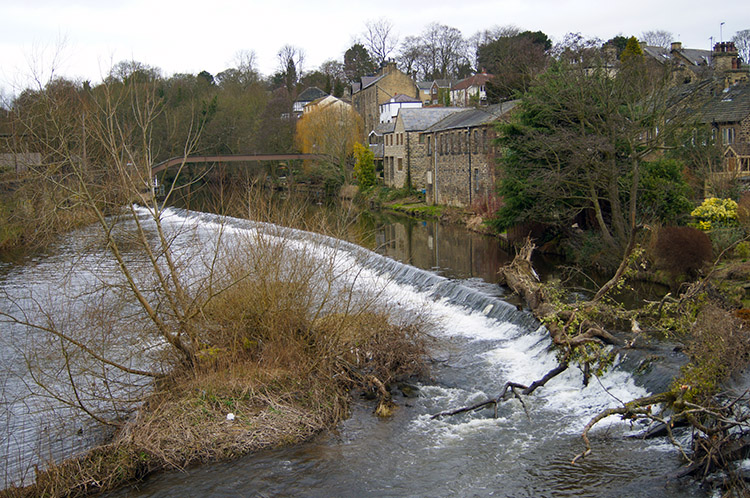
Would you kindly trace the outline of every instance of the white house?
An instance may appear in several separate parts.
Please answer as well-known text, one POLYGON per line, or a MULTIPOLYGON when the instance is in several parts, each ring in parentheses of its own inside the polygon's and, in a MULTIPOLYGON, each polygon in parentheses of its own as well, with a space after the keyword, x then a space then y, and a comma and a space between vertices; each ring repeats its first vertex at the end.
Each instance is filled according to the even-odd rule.
POLYGON ((389 123, 393 121, 401 108, 422 108, 422 100, 402 94, 397 94, 386 102, 380 105, 380 123, 389 123))

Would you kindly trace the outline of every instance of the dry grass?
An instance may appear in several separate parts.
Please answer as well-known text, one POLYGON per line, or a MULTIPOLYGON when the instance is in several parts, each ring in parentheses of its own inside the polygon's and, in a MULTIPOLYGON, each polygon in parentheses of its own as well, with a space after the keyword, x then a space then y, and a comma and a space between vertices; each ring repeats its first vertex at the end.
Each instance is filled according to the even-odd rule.
POLYGON ((399 378, 425 373, 425 335, 418 317, 403 323, 394 323, 387 306, 383 305, 378 289, 356 290, 351 278, 357 267, 343 265, 335 248, 295 248, 295 244, 277 234, 258 234, 223 248, 221 262, 213 273, 212 289, 202 303, 193 328, 199 330, 197 364, 176 366, 169 376, 158 381, 135 418, 122 427, 109 445, 94 449, 84 455, 38 472, 36 484, 24 489, 7 489, 0 496, 78 496, 113 488, 138 479, 156 470, 236 457, 264 448, 299 442, 345 418, 352 391, 370 391, 380 399, 380 413, 387 416, 391 404, 387 386, 399 378))

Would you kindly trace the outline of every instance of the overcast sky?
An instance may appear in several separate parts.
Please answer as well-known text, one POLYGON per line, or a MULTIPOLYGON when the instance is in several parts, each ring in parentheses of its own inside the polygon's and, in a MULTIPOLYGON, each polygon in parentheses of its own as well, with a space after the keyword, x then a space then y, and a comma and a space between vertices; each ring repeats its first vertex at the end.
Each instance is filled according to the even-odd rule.
POLYGON ((660 29, 670 31, 687 47, 709 49, 711 38, 728 40, 737 31, 750 28, 750 5, 747 0, 723 0, 719 2, 684 0, 678 2, 633 0, 626 2, 602 0, 430 0, 421 2, 342 0, 202 0, 0 0, 0 87, 6 95, 28 85, 30 75, 38 74, 43 81, 49 77, 49 68, 55 67, 58 75, 98 82, 113 64, 123 60, 135 60, 162 69, 166 77, 176 73, 197 73, 205 69, 213 75, 233 65, 239 50, 254 50, 260 73, 270 76, 277 68, 277 52, 285 43, 301 47, 306 55, 304 70, 312 70, 328 59, 342 60, 344 52, 363 31, 367 20, 389 19, 400 37, 419 35, 431 21, 458 28, 466 38, 481 30, 511 24, 523 29, 544 31, 553 41, 559 41, 569 32, 579 32, 584 36, 608 39, 619 34, 639 36, 644 31, 660 29))

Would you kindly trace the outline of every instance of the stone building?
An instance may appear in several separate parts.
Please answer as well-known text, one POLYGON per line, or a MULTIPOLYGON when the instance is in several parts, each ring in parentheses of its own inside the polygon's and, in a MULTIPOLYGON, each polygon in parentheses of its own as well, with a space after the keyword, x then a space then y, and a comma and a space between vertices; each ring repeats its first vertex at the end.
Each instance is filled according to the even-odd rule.
POLYGON ((413 187, 419 189, 425 189, 423 163, 415 163, 415 157, 424 157, 424 150, 428 144, 420 137, 420 133, 447 116, 461 110, 454 108, 401 108, 393 124, 393 128, 383 133, 384 145, 384 182, 386 186, 400 188, 409 184, 413 187))
POLYGON ((409 76, 397 69, 395 62, 386 62, 376 75, 363 77, 360 81, 352 84, 352 103, 355 109, 364 120, 365 137, 379 124, 380 105, 385 103, 398 94, 402 94, 415 98, 419 98, 419 91, 415 83, 409 76))
POLYGON ((420 134, 420 142, 426 144, 415 159, 413 183, 425 185, 425 199, 427 203, 464 207, 470 206, 475 203, 487 201, 496 194, 496 154, 492 142, 495 137, 494 124, 499 120, 507 119, 518 101, 512 101, 477 109, 462 110, 443 119, 420 134))
MULTIPOLYGON (((714 140, 724 146, 725 171, 714 174, 727 179, 741 179, 750 181, 750 82, 736 84, 720 92, 707 103, 700 112, 700 122, 710 125, 714 140)), ((720 178, 711 178, 715 182, 720 178)))

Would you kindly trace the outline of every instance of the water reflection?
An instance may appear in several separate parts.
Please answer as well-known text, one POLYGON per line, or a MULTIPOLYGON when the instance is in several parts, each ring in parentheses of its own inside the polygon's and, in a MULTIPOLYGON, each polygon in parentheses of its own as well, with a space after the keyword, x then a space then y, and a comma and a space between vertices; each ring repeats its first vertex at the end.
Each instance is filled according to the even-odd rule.
POLYGON ((500 241, 496 238, 468 231, 462 227, 453 225, 445 225, 433 220, 417 220, 390 215, 379 217, 380 225, 376 233, 374 250, 388 257, 419 268, 433 271, 448 278, 465 279, 480 279, 488 283, 498 283, 497 269, 512 258, 502 249, 500 241))

